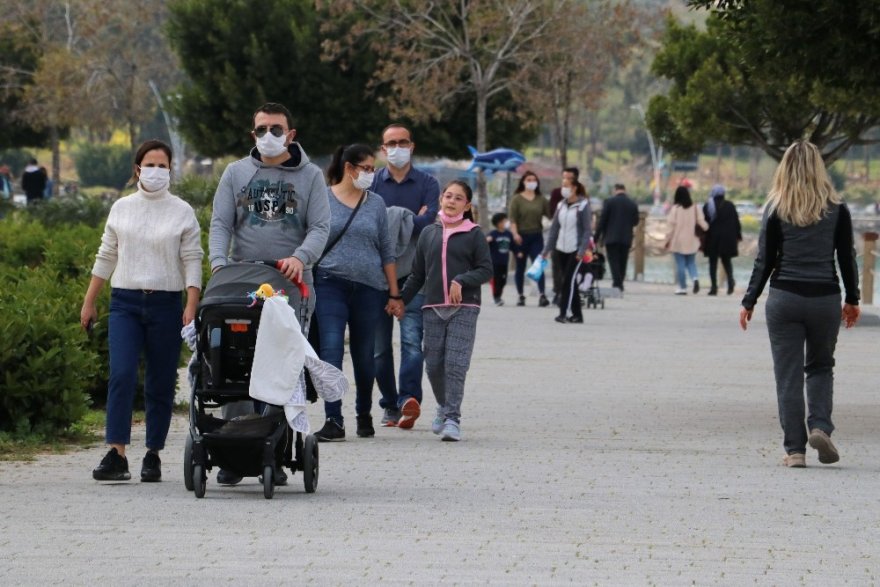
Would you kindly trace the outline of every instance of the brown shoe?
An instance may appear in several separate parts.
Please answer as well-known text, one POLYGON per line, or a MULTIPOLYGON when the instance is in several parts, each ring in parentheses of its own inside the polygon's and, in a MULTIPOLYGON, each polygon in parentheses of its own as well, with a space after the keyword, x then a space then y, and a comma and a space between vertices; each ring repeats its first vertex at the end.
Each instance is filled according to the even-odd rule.
POLYGON ((820 429, 811 429, 808 441, 810 446, 818 451, 818 458, 820 463, 829 464, 839 461, 839 454, 827 433, 820 429))
POLYGON ((419 403, 416 399, 411 397, 406 400, 400 409, 401 415, 397 423, 397 427, 403 429, 411 429, 420 415, 420 408, 419 403))
POLYGON ((783 464, 787 467, 792 468, 805 468, 806 466, 804 453, 792 453, 786 455, 783 460, 783 464))

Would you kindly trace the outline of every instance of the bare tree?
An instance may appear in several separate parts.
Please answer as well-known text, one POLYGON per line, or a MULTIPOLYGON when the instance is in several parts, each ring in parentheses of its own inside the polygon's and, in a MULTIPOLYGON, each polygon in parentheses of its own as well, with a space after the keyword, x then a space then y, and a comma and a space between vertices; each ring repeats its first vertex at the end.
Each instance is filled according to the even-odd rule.
MULTIPOLYGON (((528 103, 530 93, 541 90, 534 86, 538 70, 544 66, 545 60, 541 52, 547 45, 546 40, 565 19, 575 2, 568 0, 327 0, 335 15, 350 14, 354 9, 364 16, 346 34, 324 44, 328 54, 335 55, 366 39, 380 61, 374 75, 375 85, 387 85, 391 89, 389 101, 392 112, 422 122, 437 119, 454 96, 468 94, 475 98, 475 143, 478 150, 487 150, 487 110, 490 99, 505 92, 521 103, 528 103)), ((480 171, 478 175, 478 211, 482 223, 488 223, 488 204, 485 179, 480 171)))

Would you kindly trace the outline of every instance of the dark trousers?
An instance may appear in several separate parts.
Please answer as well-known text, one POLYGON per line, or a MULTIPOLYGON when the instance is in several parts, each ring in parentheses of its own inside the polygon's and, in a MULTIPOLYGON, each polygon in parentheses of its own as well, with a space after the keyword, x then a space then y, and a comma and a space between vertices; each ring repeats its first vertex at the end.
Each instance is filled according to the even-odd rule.
MULTIPOLYGON (((315 278, 315 291, 317 298, 315 316, 318 326, 319 358, 342 370, 346 325, 349 332, 349 347, 356 387, 355 409, 356 415, 367 415, 371 413, 373 383, 375 378, 374 349, 376 327, 387 298, 387 292, 356 282, 320 273, 315 278)), ((343 425, 342 400, 325 403, 325 415, 343 425)))
POLYGON ((717 290, 717 268, 719 257, 727 275, 728 286, 731 290, 734 286, 734 283, 732 261, 732 257, 725 255, 709 254, 709 271, 712 290, 717 290))
MULTIPOLYGON (((518 249, 522 256, 516 258, 515 283, 518 294, 522 297, 524 290, 524 279, 527 266, 527 262, 531 263, 542 253, 544 244, 542 232, 530 234, 521 234, 522 242, 518 249)), ((543 295, 545 292, 545 277, 542 275, 538 282, 538 286, 539 292, 543 295)))
POLYGON ((158 291, 149 293, 143 291, 113 288, 111 294, 108 338, 110 369, 106 415, 106 443, 130 445, 132 409, 137 386, 139 360, 143 353, 145 361, 145 393, 146 448, 158 451, 164 448, 171 419, 181 347, 180 329, 183 310, 181 292, 158 291))
POLYGON ((493 264, 493 271, 492 288, 493 296, 496 300, 501 298, 507 281, 508 269, 508 263, 502 264, 493 264))
POLYGON ((765 309, 776 383, 779 417, 784 436, 785 453, 805 453, 809 430, 818 428, 830 435, 834 429, 831 417, 833 402, 833 380, 834 354, 841 321, 841 294, 818 297, 806 297, 770 287, 765 309), (804 391, 805 387, 808 412, 805 425, 804 391))
POLYGON ((612 278, 612 286, 618 288, 622 291, 624 288, 623 283, 625 279, 627 268, 630 246, 629 244, 618 244, 614 243, 605 245, 609 267, 612 278))
POLYGON ((575 276, 577 272, 579 259, 575 252, 569 253, 565 253, 558 251, 554 251, 553 256, 554 264, 558 264, 563 277, 561 283, 556 290, 559 297, 558 306, 560 310, 559 315, 564 318, 570 310, 573 317, 578 318, 582 318, 580 296, 575 281, 575 276))

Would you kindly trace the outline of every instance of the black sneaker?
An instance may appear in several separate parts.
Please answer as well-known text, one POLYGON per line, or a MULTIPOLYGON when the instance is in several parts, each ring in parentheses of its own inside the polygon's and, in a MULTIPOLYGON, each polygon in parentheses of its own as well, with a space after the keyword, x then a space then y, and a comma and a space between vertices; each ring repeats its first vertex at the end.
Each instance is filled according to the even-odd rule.
POLYGON ((544 294, 541 294, 538 303, 539 307, 546 307, 550 305, 550 302, 544 294))
POLYGON ((584 320, 582 316, 572 316, 567 319, 567 322, 577 324, 581 324, 585 321, 584 320))
POLYGON ((525 301, 526 299, 524 295, 520 295, 518 298, 517 304, 515 305, 520 306, 525 306, 525 301))
POLYGON ((375 437, 375 432, 372 421, 372 418, 370 414, 357 416, 357 426, 356 433, 358 437, 367 438, 375 437))
POLYGON ((565 324, 566 323, 569 321, 563 316, 556 316, 554 319, 556 322, 565 324))
POLYGON ((157 482, 161 480, 161 462, 158 454, 152 450, 148 450, 143 460, 141 474, 141 482, 157 482))
POLYGON ((698 280, 694 278, 693 285, 693 293, 695 294, 699 293, 700 289, 700 285, 698 280))
POLYGON ((327 418, 325 424, 322 429, 314 434, 314 435, 319 442, 337 442, 345 440, 345 432, 344 427, 340 425, 331 418, 327 418))
POLYGON ((95 480, 108 481, 125 481, 131 478, 129 470, 127 458, 119 455, 117 448, 111 448, 102 460, 98 467, 93 470, 93 477, 95 480))
POLYGON ((223 485, 235 485, 242 481, 242 476, 237 475, 229 471, 224 469, 220 469, 217 474, 216 480, 218 484, 223 485))

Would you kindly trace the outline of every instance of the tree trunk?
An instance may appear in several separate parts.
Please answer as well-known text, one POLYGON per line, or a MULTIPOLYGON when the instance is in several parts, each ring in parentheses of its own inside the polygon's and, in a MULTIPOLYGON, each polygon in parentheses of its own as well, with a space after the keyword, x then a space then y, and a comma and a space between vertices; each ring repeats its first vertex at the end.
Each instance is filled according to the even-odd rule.
POLYGON ((561 155, 560 160, 560 165, 563 169, 568 167, 568 151, 570 140, 571 91, 572 80, 573 74, 569 72, 565 78, 563 87, 562 106, 563 111, 560 150, 561 155))
POLYGON ((864 180, 866 183, 870 181, 870 168, 871 162, 870 151, 871 147, 868 145, 864 145, 863 148, 864 159, 865 169, 865 173, 864 180))
MULTIPOLYGON (((484 91, 477 91, 477 128, 476 147, 479 152, 485 152, 487 149, 487 108, 488 98, 484 91)), ((477 176, 477 209, 478 221, 483 228, 489 228, 489 211, 486 179, 483 171, 478 169, 477 176)))
POLYGON ((721 183, 721 177, 722 155, 723 145, 718 144, 716 148, 716 162, 714 176, 715 174, 715 183, 721 183))
POLYGON ((59 192, 60 180, 60 135, 58 127, 55 125, 50 126, 50 139, 52 155, 51 176, 53 183, 52 196, 56 196, 59 192))
POLYGON ((588 114, 589 142, 589 146, 586 172, 591 177, 598 151, 599 126, 598 121, 599 121, 598 112, 596 109, 589 109, 588 114))
POLYGON ((750 190, 756 190, 758 186, 758 169, 761 153, 759 149, 752 147, 750 150, 750 155, 749 159, 750 163, 748 186, 750 190))
POLYGON ((133 157, 138 147, 137 142, 137 125, 133 118, 129 117, 128 123, 128 127, 130 142, 131 153, 133 157))

